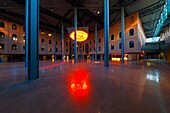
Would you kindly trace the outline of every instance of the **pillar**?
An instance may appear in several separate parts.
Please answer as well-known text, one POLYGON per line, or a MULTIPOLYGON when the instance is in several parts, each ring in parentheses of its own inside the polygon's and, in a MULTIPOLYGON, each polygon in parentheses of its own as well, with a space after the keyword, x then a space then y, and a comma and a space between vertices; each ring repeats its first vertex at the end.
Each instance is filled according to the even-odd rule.
POLYGON ((74 47, 74 63, 77 63, 77 41, 76 37, 77 25, 77 7, 75 7, 74 12, 74 28, 75 34, 74 47))
POLYGON ((109 0, 104 0, 104 65, 105 67, 109 67, 109 0))
POLYGON ((124 64, 124 47, 125 43, 124 45, 125 41, 125 27, 124 14, 124 7, 121 7, 121 48, 122 60, 122 64, 124 64))
POLYGON ((26 0, 26 40, 27 45, 26 45, 28 61, 28 79, 30 80, 34 80, 38 78, 39 76, 39 0, 26 0))
POLYGON ((62 60, 64 60, 64 50, 65 52, 64 43, 64 24, 62 20, 61 31, 62 29, 61 33, 62 31, 62 60))
POLYGON ((98 54, 98 46, 99 48, 98 44, 99 46, 98 41, 98 35, 97 24, 96 22, 95 29, 95 47, 96 51, 95 52, 95 60, 98 60, 97 56, 98 54))

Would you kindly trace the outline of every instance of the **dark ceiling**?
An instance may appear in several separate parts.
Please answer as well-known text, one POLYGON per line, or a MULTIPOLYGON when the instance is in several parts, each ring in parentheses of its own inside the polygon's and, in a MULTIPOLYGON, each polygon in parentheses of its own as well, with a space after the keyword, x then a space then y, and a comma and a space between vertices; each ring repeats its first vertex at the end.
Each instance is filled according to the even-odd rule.
MULTIPOLYGON (((78 26, 85 27, 85 26, 90 28, 90 31, 93 31, 94 29, 95 24, 98 23, 99 28, 103 28, 104 24, 103 19, 103 0, 40 0, 40 22, 41 28, 46 29, 50 29, 54 30, 56 28, 59 33, 61 30, 61 24, 63 20, 65 26, 73 26, 74 16, 74 7, 77 6, 78 8, 78 26)), ((139 15, 147 38, 152 37, 161 14, 162 8, 165 2, 165 0, 110 0, 110 25, 114 24, 116 21, 120 20, 120 8, 122 5, 125 6, 125 16, 127 16, 135 12, 139 12, 139 15)), ((13 21, 22 25, 25 23, 25 0, 0 0, 0 18, 10 20, 8 21, 13 21)))

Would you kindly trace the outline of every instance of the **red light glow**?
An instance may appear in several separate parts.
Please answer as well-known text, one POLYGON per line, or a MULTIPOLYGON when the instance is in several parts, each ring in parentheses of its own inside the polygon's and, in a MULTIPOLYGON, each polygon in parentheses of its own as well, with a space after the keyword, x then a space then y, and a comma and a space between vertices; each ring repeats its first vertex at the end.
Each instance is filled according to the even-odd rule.
POLYGON ((76 96, 76 97, 80 97, 85 96, 89 93, 89 88, 88 77, 87 72, 83 71, 76 71, 75 73, 71 75, 71 79, 70 86, 69 85, 72 94, 76 96))
MULTIPOLYGON (((76 37, 77 42, 83 42, 87 40, 88 38, 88 33, 82 30, 77 30, 76 33, 77 36, 76 37)), ((69 37, 73 40, 75 40, 75 32, 73 30, 69 35, 69 37)))

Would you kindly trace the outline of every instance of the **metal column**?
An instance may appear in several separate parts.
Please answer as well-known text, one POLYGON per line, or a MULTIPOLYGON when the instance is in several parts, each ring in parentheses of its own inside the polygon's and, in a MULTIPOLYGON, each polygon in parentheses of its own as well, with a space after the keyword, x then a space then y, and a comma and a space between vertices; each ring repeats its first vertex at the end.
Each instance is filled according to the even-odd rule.
POLYGON ((57 39, 56 34, 56 29, 54 32, 54 62, 56 62, 56 37, 57 39))
POLYGON ((77 7, 75 7, 74 12, 74 28, 75 34, 74 47, 74 63, 77 63, 77 41, 76 37, 77 25, 77 7))
POLYGON ((39 76, 39 0, 26 0, 26 38, 28 46, 26 46, 26 48, 28 52, 28 79, 30 80, 34 80, 38 78, 39 76))
POLYGON ((62 29, 61 33, 62 31, 62 62, 64 59, 64 51, 65 53, 64 44, 64 24, 62 20, 61 31, 62 29))
POLYGON ((95 60, 98 60, 97 56, 98 54, 98 46, 99 48, 98 43, 98 35, 97 24, 96 22, 95 29, 95 47, 96 51, 95 54, 95 60))
POLYGON ((109 39, 108 41, 109 37, 109 0, 104 0, 104 65, 105 67, 109 67, 109 41, 108 43, 109 39))
POLYGON ((121 7, 121 48, 122 60, 122 64, 124 64, 124 47, 125 43, 124 45, 125 41, 125 27, 124 14, 124 7, 121 7))

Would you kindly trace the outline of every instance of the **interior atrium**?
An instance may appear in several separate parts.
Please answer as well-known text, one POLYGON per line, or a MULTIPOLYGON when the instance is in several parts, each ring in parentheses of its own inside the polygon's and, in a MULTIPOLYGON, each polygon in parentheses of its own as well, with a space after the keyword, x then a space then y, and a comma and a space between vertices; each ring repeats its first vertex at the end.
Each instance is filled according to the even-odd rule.
POLYGON ((170 23, 170 0, 61 0, 0 0, 0 113, 170 113, 170 23))

